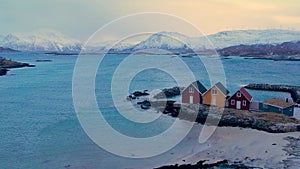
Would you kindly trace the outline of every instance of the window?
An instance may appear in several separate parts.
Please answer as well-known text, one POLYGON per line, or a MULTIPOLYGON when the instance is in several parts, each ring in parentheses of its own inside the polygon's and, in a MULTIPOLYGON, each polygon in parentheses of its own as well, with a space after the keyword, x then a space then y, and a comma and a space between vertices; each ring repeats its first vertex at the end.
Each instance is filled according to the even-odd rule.
POLYGON ((237 97, 241 97, 241 93, 239 91, 237 94, 237 97))
POLYGON ((231 100, 231 105, 235 105, 235 100, 231 100))
POLYGON ((213 95, 216 95, 217 94, 217 90, 215 89, 213 89, 212 92, 213 95))
POLYGON ((246 106, 247 104, 246 100, 242 100, 244 101, 242 102, 243 106, 246 106))
POLYGON ((263 108, 266 109, 268 109, 268 105, 264 104, 263 103, 263 108))
POLYGON ((194 93, 194 88, 192 87, 189 88, 189 93, 194 93))

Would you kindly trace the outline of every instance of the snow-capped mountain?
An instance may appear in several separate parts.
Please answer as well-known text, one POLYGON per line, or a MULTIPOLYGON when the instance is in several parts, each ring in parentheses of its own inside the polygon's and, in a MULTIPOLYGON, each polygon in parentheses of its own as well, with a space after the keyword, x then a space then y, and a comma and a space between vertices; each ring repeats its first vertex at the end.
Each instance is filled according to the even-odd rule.
MULTIPOLYGON (((284 42, 299 41, 300 39, 300 31, 272 29, 273 30, 242 30, 224 31, 206 36, 196 37, 191 37, 175 32, 159 32, 142 38, 134 42, 122 41, 118 44, 117 41, 111 41, 84 47, 85 48, 84 52, 104 52, 109 50, 111 52, 133 52, 150 49, 159 49, 174 52, 190 52, 192 50, 196 51, 210 49, 221 49, 232 46, 241 45, 266 44, 279 44, 284 42)), ((0 35, 0 46, 2 47, 9 48, 21 51, 55 52, 80 52, 82 48, 82 43, 78 40, 74 39, 52 30, 41 30, 26 34, 16 33, 5 35, 0 35)))
POLYGON ((141 50, 150 49, 157 49, 168 50, 174 52, 180 52, 184 51, 187 52, 191 49, 195 51, 209 49, 220 49, 232 46, 240 45, 265 44, 279 44, 285 42, 296 41, 300 41, 300 31, 282 30, 276 29, 271 30, 240 30, 226 31, 213 34, 207 36, 195 37, 191 37, 175 32, 161 32, 153 34, 144 40, 140 42, 135 45, 125 44, 118 44, 112 47, 109 51, 122 52, 137 51, 141 50))
POLYGON ((188 50, 188 46, 190 43, 189 38, 190 40, 190 38, 182 34, 174 32, 160 32, 152 35, 148 38, 146 40, 142 41, 138 44, 133 47, 133 50, 138 51, 136 50, 151 49, 162 49, 175 51, 178 50, 188 50))
POLYGON ((46 52, 78 52, 81 50, 82 46, 81 42, 77 40, 64 35, 59 32, 54 31, 50 30, 40 30, 42 31, 37 31, 30 33, 25 34, 17 33, 12 33, 5 36, 0 36, 0 46, 9 48, 21 51, 25 51, 46 52))
POLYGON ((108 41, 104 42, 95 44, 87 44, 82 51, 83 52, 109 52, 107 51, 121 52, 132 48, 137 43, 120 42, 116 41, 108 41))
POLYGON ((172 52, 183 52, 190 51, 189 44, 190 37, 184 35, 179 33, 173 32, 158 32, 160 33, 155 33, 149 36, 138 42, 133 43, 123 42, 117 43, 117 41, 113 41, 107 42, 100 44, 94 45, 93 47, 89 46, 85 48, 89 49, 93 49, 95 52, 95 49, 102 50, 102 51, 106 50, 110 52, 132 52, 144 50, 153 50, 158 49, 167 51, 172 52))
POLYGON ((215 47, 219 49, 227 47, 232 46, 243 44, 243 45, 262 44, 279 44, 284 42, 295 41, 299 41, 300 39, 300 31, 284 30, 276 29, 273 29, 269 30, 241 30, 225 31, 210 35, 206 36, 212 43, 215 47))

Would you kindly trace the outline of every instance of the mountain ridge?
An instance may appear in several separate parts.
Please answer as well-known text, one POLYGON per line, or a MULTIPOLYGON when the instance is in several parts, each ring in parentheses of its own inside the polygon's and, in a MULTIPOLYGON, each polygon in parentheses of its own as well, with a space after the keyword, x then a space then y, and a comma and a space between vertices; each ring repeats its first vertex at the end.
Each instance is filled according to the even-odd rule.
POLYGON ((5 36, 2 35, 0 39, 0 46, 7 48, 10 48, 15 50, 24 51, 45 52, 53 51, 64 52, 79 52, 82 48, 82 43, 78 40, 74 39, 62 34, 59 32, 51 30, 39 30, 39 31, 27 33, 26 34, 18 33, 12 33, 8 34, 5 36))
POLYGON ((0 34, 0 46, 21 51, 44 52, 76 53, 81 52, 84 48, 83 52, 96 52, 129 53, 152 49, 158 49, 178 53, 189 53, 195 51, 214 50, 218 50, 233 46, 242 45, 267 44, 280 44, 285 42, 300 41, 300 31, 276 29, 268 29, 264 30, 238 30, 224 31, 208 35, 207 36, 191 37, 185 35, 177 32, 167 32, 165 31, 152 34, 134 43, 121 42, 117 43, 118 41, 103 42, 98 44, 88 44, 84 46, 80 41, 53 30, 40 30, 33 32, 24 34, 18 33, 12 33, 4 36, 0 34))
POLYGON ((286 42, 279 44, 264 44, 244 45, 240 45, 232 46, 218 50, 218 53, 222 56, 234 56, 249 57, 253 57, 257 59, 261 59, 282 60, 295 60, 300 61, 300 41, 292 41, 290 42, 286 42))
POLYGON ((174 51, 183 51, 187 52, 191 49, 195 51, 211 49, 222 49, 227 47, 239 45, 266 44, 279 44, 285 42, 300 41, 300 31, 285 30, 277 29, 270 30, 238 30, 218 32, 218 33, 205 36, 195 37, 191 37, 175 32, 160 32, 152 34, 152 35, 136 44, 131 46, 127 44, 127 48, 124 48, 124 44, 121 49, 117 46, 113 46, 109 51, 120 52, 132 52, 140 50, 153 49, 160 49, 174 51))

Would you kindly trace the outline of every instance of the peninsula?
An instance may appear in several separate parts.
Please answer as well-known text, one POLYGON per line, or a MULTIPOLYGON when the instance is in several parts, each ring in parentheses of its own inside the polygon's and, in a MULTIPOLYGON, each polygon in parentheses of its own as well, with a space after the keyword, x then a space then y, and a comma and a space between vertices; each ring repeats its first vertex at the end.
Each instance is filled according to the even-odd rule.
POLYGON ((35 67, 35 65, 32 65, 28 63, 24 63, 10 60, 8 60, 2 57, 0 57, 0 76, 6 75, 9 70, 10 69, 15 68, 30 67, 35 67))

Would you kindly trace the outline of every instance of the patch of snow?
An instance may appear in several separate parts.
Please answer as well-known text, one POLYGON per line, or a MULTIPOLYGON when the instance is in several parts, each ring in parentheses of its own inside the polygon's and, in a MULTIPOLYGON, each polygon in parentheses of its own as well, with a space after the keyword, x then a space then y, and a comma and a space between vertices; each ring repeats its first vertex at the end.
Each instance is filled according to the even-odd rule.
POLYGON ((43 52, 47 51, 68 52, 76 52, 80 51, 82 46, 81 42, 77 40, 64 35, 59 32, 58 32, 51 30, 41 30, 37 31, 24 34, 20 33, 11 33, 5 36, 0 37, 0 46, 11 48, 16 50, 25 51, 43 51, 43 52))
POLYGON ((218 127, 210 139, 205 143, 199 145, 198 138, 203 126, 197 123, 188 136, 189 138, 183 140, 185 146, 184 150, 188 149, 190 151, 172 152, 179 158, 171 159, 164 165, 185 164, 195 164, 199 161, 206 160, 207 165, 222 160, 227 160, 231 163, 237 162, 248 166, 266 168, 284 168, 283 160, 287 160, 290 156, 282 149, 289 143, 284 138, 290 136, 298 138, 299 136, 299 132, 273 134, 275 133, 269 133, 252 129, 247 129, 236 127, 218 127))
POLYGON ((300 107, 295 107, 294 110, 294 116, 295 118, 300 120, 300 107))
MULTIPOLYGON (((258 44, 279 44, 285 42, 296 41, 300 41, 300 31, 283 30, 275 29, 270 30, 241 30, 225 31, 210 35, 206 36, 198 37, 191 37, 175 32, 161 32, 155 33, 151 35, 147 38, 135 44, 118 45, 114 47, 115 51, 129 50, 130 49, 135 51, 139 50, 150 49, 156 48, 154 49, 173 50, 185 50, 188 48, 195 50, 212 49, 216 48, 217 49, 243 44, 245 45, 258 44)), ((98 48, 105 47, 105 43, 101 44, 103 45, 98 44, 98 48)))

